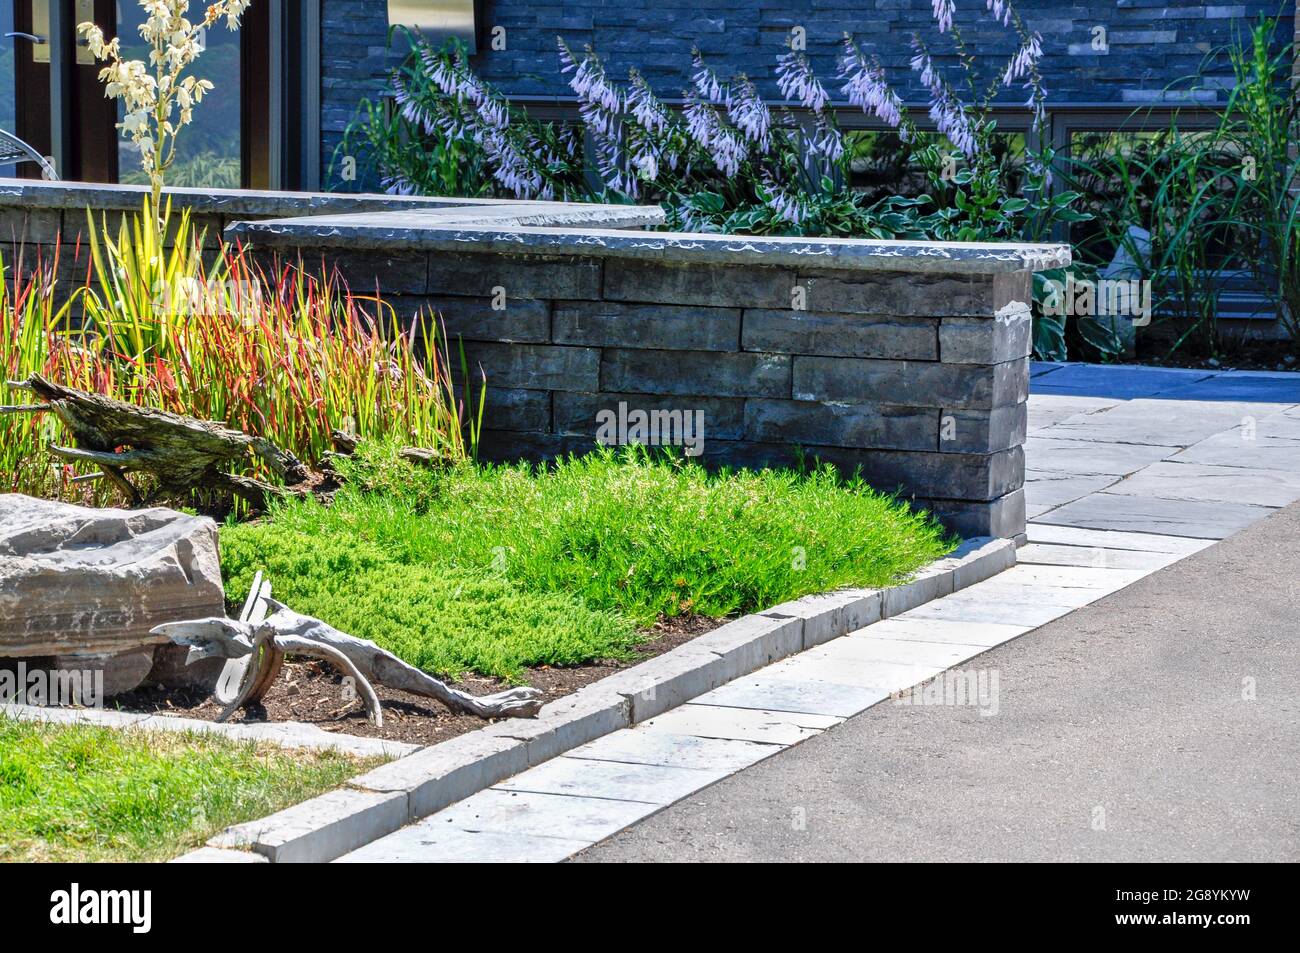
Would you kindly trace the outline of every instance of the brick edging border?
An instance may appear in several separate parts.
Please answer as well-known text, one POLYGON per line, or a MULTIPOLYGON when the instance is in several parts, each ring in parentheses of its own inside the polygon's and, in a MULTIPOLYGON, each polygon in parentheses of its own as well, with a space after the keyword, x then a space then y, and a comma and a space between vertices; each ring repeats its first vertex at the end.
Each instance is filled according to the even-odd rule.
POLYGON ((172 863, 229 862, 328 862, 511 776, 610 733, 638 724, 762 667, 980 582, 1014 565, 1016 545, 1012 540, 983 537, 968 540, 946 557, 920 570, 910 582, 886 589, 846 589, 805 597, 732 621, 669 652, 609 676, 545 706, 537 720, 506 720, 419 750, 350 780, 343 787, 255 821, 233 826, 172 863))

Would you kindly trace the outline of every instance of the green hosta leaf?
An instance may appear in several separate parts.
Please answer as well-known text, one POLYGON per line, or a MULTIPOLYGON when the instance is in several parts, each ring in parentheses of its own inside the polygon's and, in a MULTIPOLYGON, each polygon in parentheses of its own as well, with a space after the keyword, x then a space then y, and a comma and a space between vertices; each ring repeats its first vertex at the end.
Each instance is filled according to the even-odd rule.
POLYGON ((1033 320, 1033 348, 1035 359, 1047 361, 1063 361, 1067 359, 1067 350, 1065 340, 1065 322, 1063 317, 1036 315, 1033 320))

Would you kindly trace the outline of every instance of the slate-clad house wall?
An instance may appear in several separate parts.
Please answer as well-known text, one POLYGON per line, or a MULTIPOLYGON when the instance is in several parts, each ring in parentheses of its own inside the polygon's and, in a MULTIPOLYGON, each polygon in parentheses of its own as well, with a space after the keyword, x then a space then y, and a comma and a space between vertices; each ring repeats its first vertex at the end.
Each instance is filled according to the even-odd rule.
MULTIPOLYGON (((562 34, 575 49, 590 43, 608 59, 613 75, 623 76, 635 64, 663 96, 678 96, 690 69, 690 48, 698 46, 721 75, 744 71, 772 98, 779 98, 771 77, 775 61, 795 25, 806 30, 808 52, 823 82, 833 80, 841 35, 850 31, 900 82, 908 77, 909 39, 913 29, 931 30, 931 0, 543 0, 479 0, 480 36, 497 26, 505 28, 506 50, 491 51, 482 42, 474 63, 482 74, 512 96, 567 99, 569 92, 558 70, 555 37, 562 34)), ((1166 88, 1196 71, 1206 54, 1261 15, 1295 16, 1294 0, 1250 0, 1238 3, 1204 3, 1193 0, 1019 0, 1017 5, 1029 26, 1041 32, 1045 41, 1044 73, 1052 108, 1062 111, 1109 103, 1118 111, 1161 99, 1166 88), (1104 28, 1108 49, 1101 53, 1092 46, 1096 28, 1104 28)), ((381 0, 322 0, 322 124, 325 165, 359 100, 380 92, 389 59, 385 44, 388 5, 381 0)), ((966 30, 966 39, 983 55, 1011 54, 1014 40, 985 16, 978 26, 966 30)), ((959 24, 971 10, 984 10, 984 0, 958 0, 959 24)), ((1216 70, 1227 78, 1226 63, 1216 70)))

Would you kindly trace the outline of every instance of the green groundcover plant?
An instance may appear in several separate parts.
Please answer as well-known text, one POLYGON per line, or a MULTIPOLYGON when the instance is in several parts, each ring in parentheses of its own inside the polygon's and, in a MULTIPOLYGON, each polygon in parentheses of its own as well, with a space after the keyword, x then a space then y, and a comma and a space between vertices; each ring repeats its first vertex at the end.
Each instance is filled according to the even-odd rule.
POLYGON ((349 484, 328 508, 307 500, 281 505, 263 523, 228 525, 222 532, 223 569, 232 599, 246 591, 256 570, 266 570, 283 602, 355 635, 372 639, 425 670, 454 675, 470 670, 515 681, 525 666, 575 664, 595 659, 626 658, 656 619, 691 614, 718 617, 763 609, 787 599, 844 586, 889 586, 949 550, 952 542, 927 515, 912 513, 903 502, 826 468, 709 473, 694 463, 631 448, 566 459, 551 467, 455 465, 442 471, 419 470, 399 459, 396 445, 376 443, 345 464, 349 484))
POLYGON ((378 761, 359 761, 334 752, 293 751, 205 734, 128 731, 85 725, 50 725, 0 718, 0 862, 160 861, 198 846, 223 827, 260 817, 333 788, 378 761))

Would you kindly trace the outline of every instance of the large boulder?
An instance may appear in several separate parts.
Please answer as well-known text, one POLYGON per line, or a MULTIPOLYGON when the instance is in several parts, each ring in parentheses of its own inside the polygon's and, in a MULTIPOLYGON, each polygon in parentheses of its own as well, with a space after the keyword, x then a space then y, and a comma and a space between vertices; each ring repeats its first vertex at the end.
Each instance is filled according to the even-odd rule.
POLYGON ((141 510, 95 509, 10 494, 0 496, 0 658, 56 657, 59 667, 104 668, 120 677, 108 680, 116 691, 130 690, 148 673, 156 647, 168 641, 149 632, 162 623, 224 614, 224 597, 219 565, 217 528, 213 520, 159 508, 141 510))

